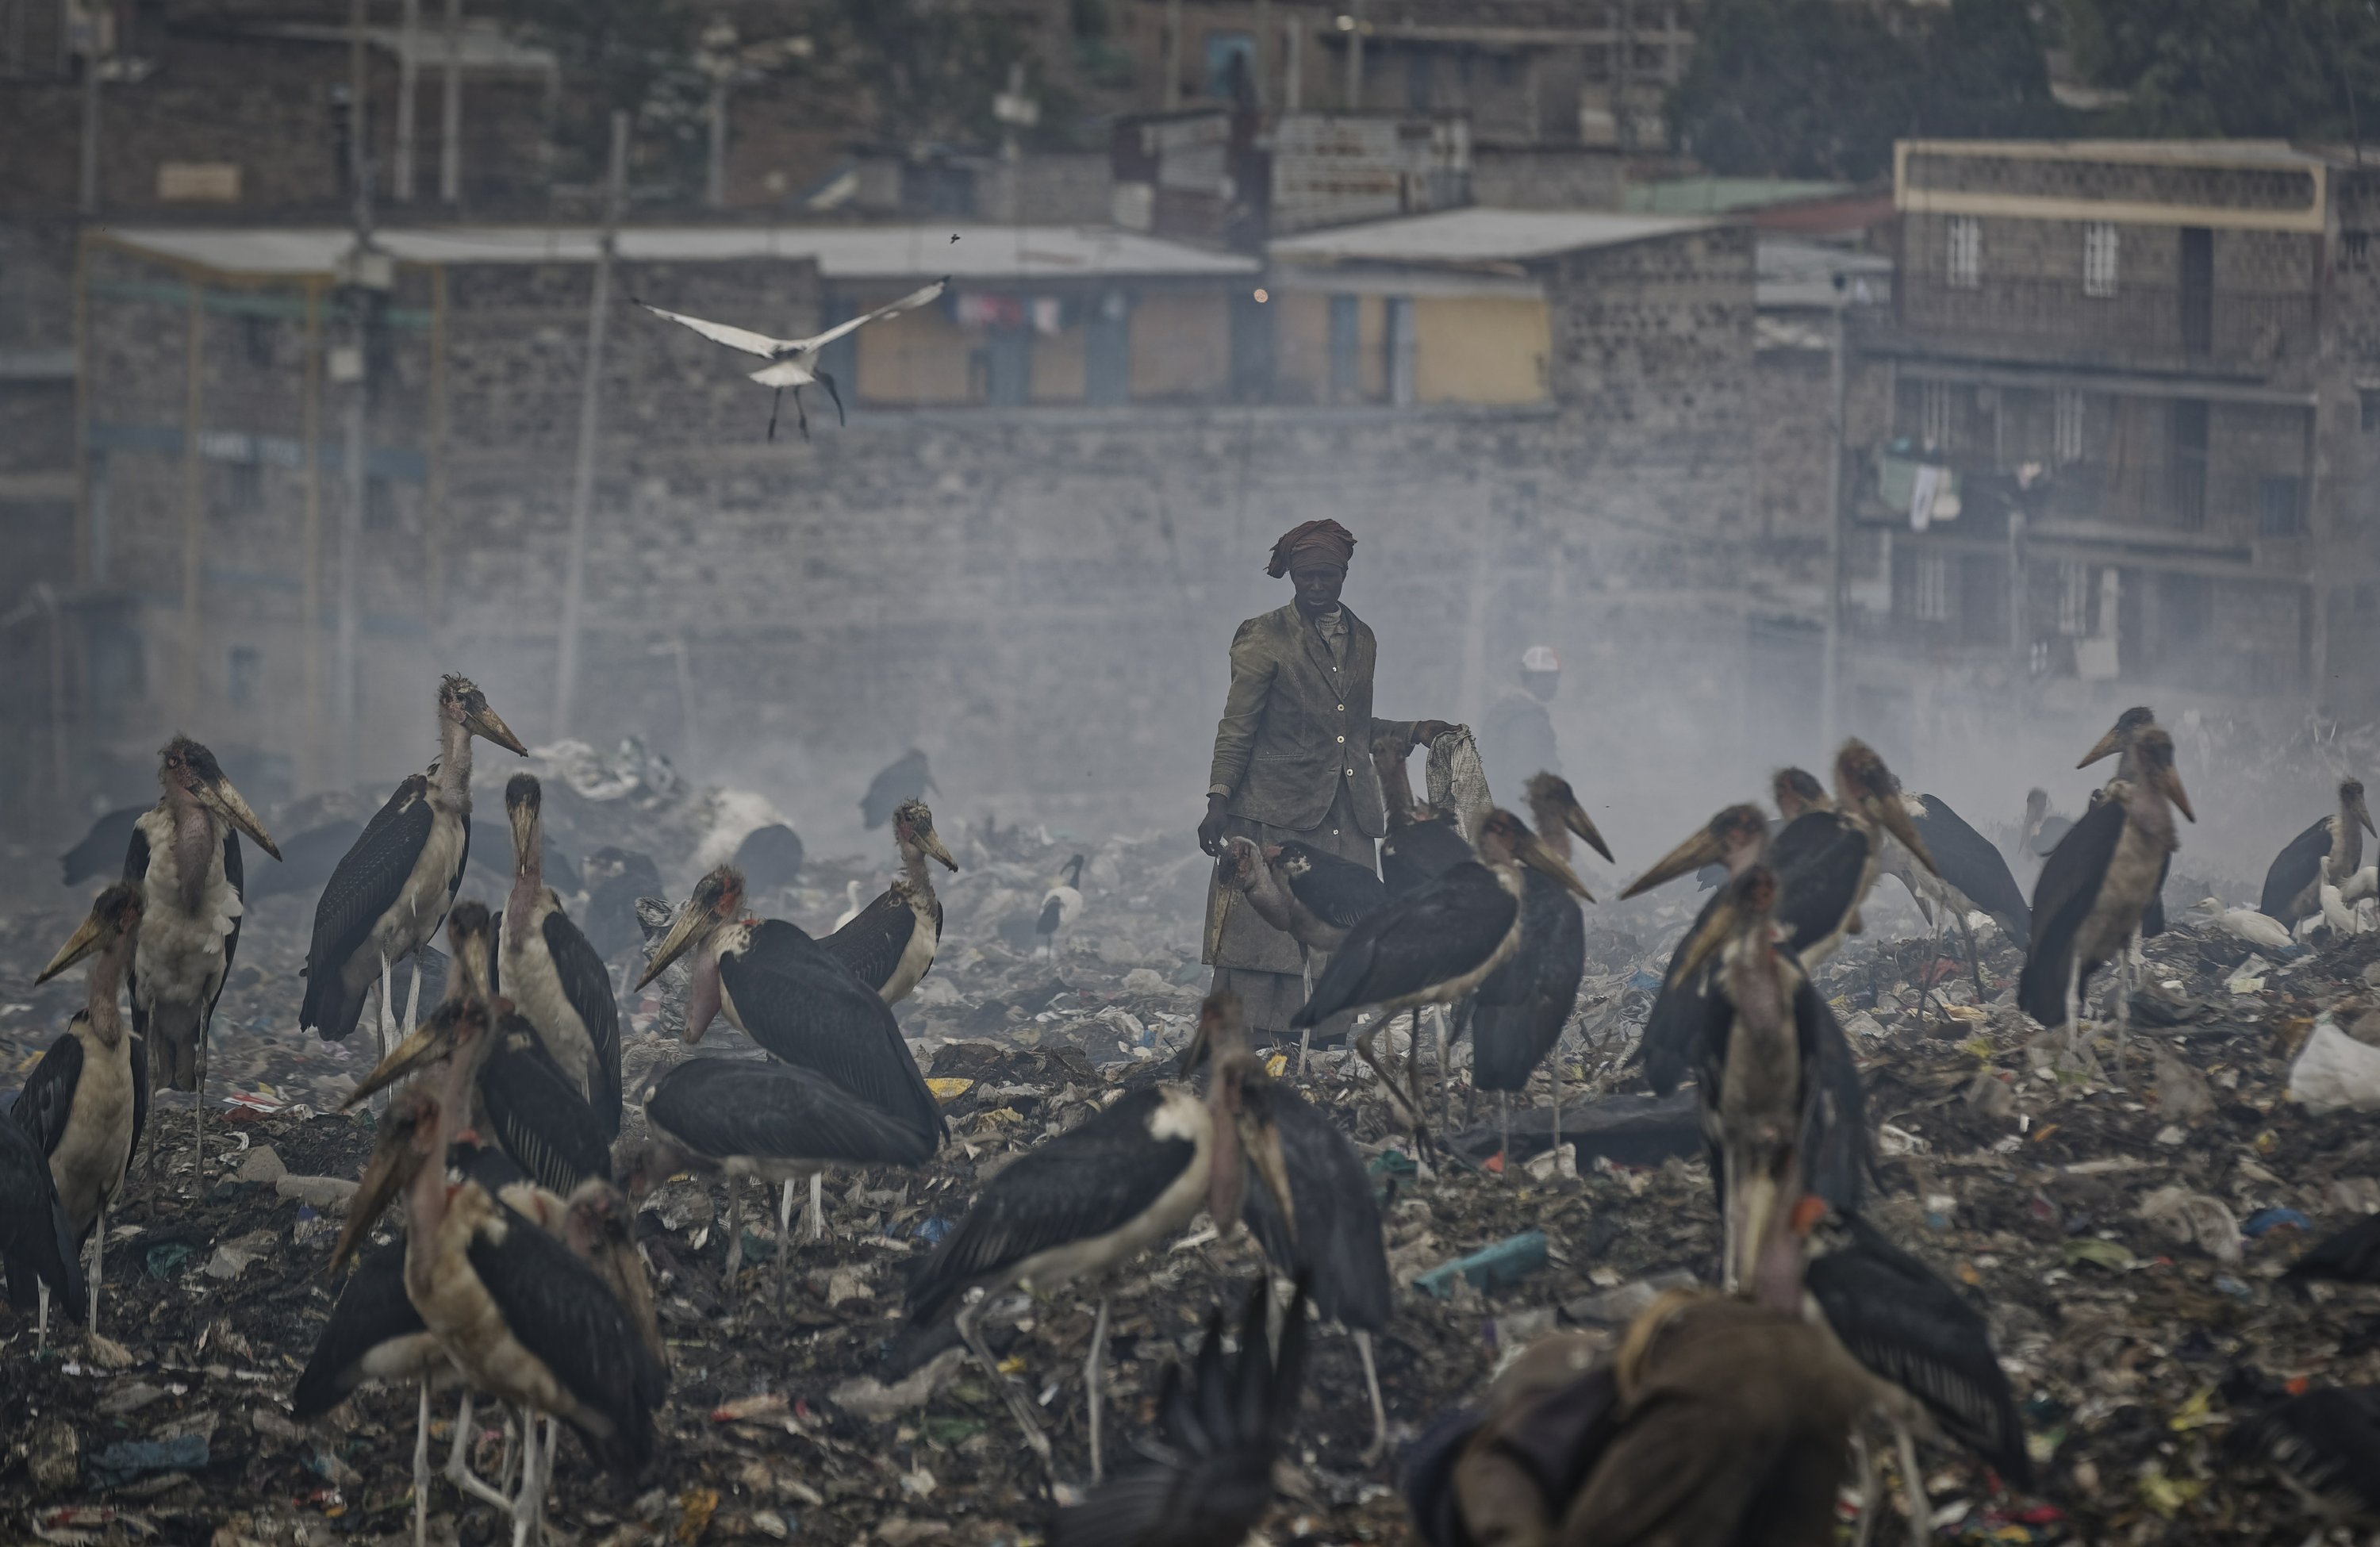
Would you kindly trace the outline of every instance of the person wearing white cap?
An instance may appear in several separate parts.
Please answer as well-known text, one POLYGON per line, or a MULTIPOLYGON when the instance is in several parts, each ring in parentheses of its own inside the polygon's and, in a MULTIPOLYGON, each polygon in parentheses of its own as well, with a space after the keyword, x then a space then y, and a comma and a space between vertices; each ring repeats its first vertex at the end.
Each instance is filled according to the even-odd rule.
POLYGON ((1554 648, 1541 643, 1529 646, 1520 657, 1518 685, 1507 688, 1484 715, 1478 745, 1491 789, 1516 792, 1535 773, 1562 773, 1548 705, 1559 686, 1560 664, 1554 648))

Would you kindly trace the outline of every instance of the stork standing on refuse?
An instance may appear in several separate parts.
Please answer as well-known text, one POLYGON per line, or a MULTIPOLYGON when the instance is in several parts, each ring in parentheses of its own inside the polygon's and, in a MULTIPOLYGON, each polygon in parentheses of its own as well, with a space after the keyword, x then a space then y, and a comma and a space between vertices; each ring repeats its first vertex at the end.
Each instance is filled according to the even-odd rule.
POLYGON ((617 1004, 608 967, 564 909, 553 889, 544 883, 540 784, 535 775, 522 772, 508 781, 505 797, 515 859, 515 877, 503 917, 497 982, 535 1030, 547 1054, 577 1086, 602 1126, 607 1139, 617 1137, 622 1105, 621 1039, 617 1004))
POLYGON ((2272 860, 2264 885, 2259 910, 2289 928, 2309 918, 2329 914, 2325 903, 2343 907, 2343 897, 2325 897, 2325 888, 2337 893, 2350 885, 2362 865, 2363 834, 2374 831, 2362 782, 2349 777, 2338 786, 2338 811, 2318 821, 2295 838, 2272 860))
POLYGON ((892 829, 903 871, 885 891, 818 943, 826 952, 849 966, 861 981, 877 990, 888 1005, 905 999, 929 970, 937 954, 943 916, 926 862, 930 858, 955 873, 957 863, 936 832, 930 810, 920 798, 905 801, 894 813, 892 829))
POLYGON ((160 752, 161 799, 134 823, 124 866, 124 880, 141 888, 144 912, 129 982, 132 1034, 139 1039, 148 1081, 194 1092, 195 1175, 202 1177, 206 1056, 212 1017, 237 952, 244 907, 244 875, 238 834, 245 833, 278 860, 281 851, 206 747, 177 735, 160 752))
MULTIPOLYGON (((408 776, 367 826, 334 871, 317 905, 305 971, 307 986, 298 1023, 330 1041, 342 1041, 355 1030, 370 984, 378 981, 382 998, 380 1053, 386 1054, 395 1022, 390 968, 431 941, 452 904, 468 859, 472 737, 479 736, 524 757, 528 750, 469 680, 451 674, 443 679, 437 697, 440 756, 426 773, 408 776)), ((419 961, 405 1021, 409 1027, 419 996, 419 961)))

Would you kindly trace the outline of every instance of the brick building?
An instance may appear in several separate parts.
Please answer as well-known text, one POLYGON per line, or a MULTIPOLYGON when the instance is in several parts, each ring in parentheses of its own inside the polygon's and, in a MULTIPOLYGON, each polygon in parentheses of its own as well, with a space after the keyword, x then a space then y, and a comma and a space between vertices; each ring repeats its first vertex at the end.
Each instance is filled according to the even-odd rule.
POLYGON ((1899 250, 1893 307, 1855 309, 1849 521, 1871 610, 1855 608, 1854 690, 1880 705, 1923 698, 1952 676, 2044 705, 2095 706, 2147 693, 2280 716, 2317 710, 2361 720, 2380 712, 2380 259, 2373 258, 2380 178, 2348 157, 2261 142, 1920 143, 1902 143, 1895 160, 1899 250))

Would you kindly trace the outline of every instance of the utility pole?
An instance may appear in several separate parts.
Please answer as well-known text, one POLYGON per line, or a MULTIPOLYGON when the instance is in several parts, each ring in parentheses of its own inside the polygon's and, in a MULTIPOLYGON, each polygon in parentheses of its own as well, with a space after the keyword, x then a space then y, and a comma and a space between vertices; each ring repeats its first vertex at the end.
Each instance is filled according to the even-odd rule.
POLYGON ((616 108, 612 115, 605 214, 591 286, 586 359, 583 367, 581 410, 569 522, 552 730, 556 739, 570 734, 579 664, 580 635, 603 358, 613 264, 625 197, 629 116, 616 108))
POLYGON ((441 201, 449 205, 458 204, 461 197, 461 0, 447 0, 445 15, 446 58, 443 83, 440 191, 441 201))
POLYGON ((419 39, 419 0, 402 0, 399 40, 398 91, 395 120, 395 141, 393 175, 393 200, 407 203, 414 198, 418 72, 417 56, 419 39))
POLYGON ((1820 752, 1836 746, 1840 713, 1840 682, 1846 583, 1846 559, 1842 526, 1842 449, 1846 432, 1845 298, 1839 287, 1832 311, 1829 363, 1829 405, 1827 456, 1827 605, 1824 623, 1819 740, 1820 752))
POLYGON ((1162 57, 1164 72, 1161 93, 1161 104, 1164 110, 1171 112, 1180 108, 1184 63, 1184 19, 1182 0, 1166 0, 1164 8, 1162 57))
POLYGON ((1342 18, 1342 25, 1346 27, 1348 46, 1343 107, 1346 112, 1360 112, 1363 105, 1364 81, 1364 38, 1366 28, 1364 0, 1353 0, 1350 15, 1342 18))
POLYGON ((369 151, 364 33, 366 0, 350 0, 350 170, 353 196, 354 248, 348 257, 344 288, 351 339, 346 359, 333 361, 332 379, 346 378, 350 388, 344 412, 343 467, 346 488, 340 518, 333 684, 334 782, 338 788, 352 786, 356 774, 360 566, 368 483, 367 422, 370 387, 370 296, 365 284, 370 274, 372 165, 369 151))
POLYGON ((84 67, 79 190, 79 210, 85 216, 97 214, 99 200, 99 149, 103 17, 95 10, 84 12, 84 67))
POLYGON ((705 205, 718 211, 725 206, 725 173, 728 122, 728 90, 727 67, 722 65, 711 79, 707 104, 707 124, 708 135, 705 184, 705 205))

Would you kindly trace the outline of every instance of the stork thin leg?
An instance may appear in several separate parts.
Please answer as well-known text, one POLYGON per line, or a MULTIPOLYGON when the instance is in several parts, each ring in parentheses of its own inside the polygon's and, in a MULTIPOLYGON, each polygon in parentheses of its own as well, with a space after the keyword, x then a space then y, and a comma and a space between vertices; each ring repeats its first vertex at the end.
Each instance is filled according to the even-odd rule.
POLYGON ((408 1034, 419 1022, 418 1017, 422 974, 420 956, 417 950, 414 957, 407 1007, 400 1035, 408 1034))
POLYGON ((1894 1427, 1905 1501, 1910 1513, 1911 1541, 1919 1547, 1925 1547, 1932 1540, 1931 1512, 1912 1436, 1907 1427, 1895 1420, 1894 1427))
MULTIPOLYGON (((514 1505, 513 1497, 477 1475, 470 1468, 471 1437, 474 1430, 474 1393, 467 1386, 462 1396, 445 1474, 450 1483, 464 1494, 508 1513, 514 1505)), ((504 1464, 504 1470, 509 1471, 509 1460, 504 1464)))
POLYGON ((203 1127, 208 1048, 211 1017, 202 1010, 195 1056, 194 1150, 193 1180, 197 1189, 202 1196, 206 1190, 203 1177, 204 1131, 203 1127))
POLYGON ((1980 950, 1972 925, 1963 910, 1958 914, 1958 923, 1966 945, 1972 981, 1977 995, 1977 1005, 1982 1004, 1989 996, 1980 974, 1980 950))
POLYGON ((1297 1070, 1297 1077, 1302 1079, 1305 1077, 1310 1051, 1310 1041, 1312 1033, 1312 1027, 1301 1028, 1297 1070))
POLYGON ((91 1254, 89 1295, 88 1330, 92 1336, 97 1334, 100 1299, 102 1285, 103 1248, 107 1228, 107 1206, 102 1203, 93 1231, 91 1254))
POLYGON ((822 1173, 814 1173, 810 1178, 808 1214, 808 1225, 811 1241, 817 1242, 824 1239, 827 1233, 824 1214, 822 1173))
POLYGON ((2115 1012, 2116 1032, 2116 1082, 2121 1086, 2128 1048, 2130 1019, 2130 1005, 2134 970, 2131 956, 2132 946, 2129 944, 2119 950, 2121 970, 2118 975, 2114 989, 2116 999, 2115 1012))
POLYGON ((1376 1039, 1385 1027, 1385 1021, 1376 1020, 1354 1037, 1356 1051, 1379 1079, 1385 1091, 1399 1104, 1410 1106, 1396 1079, 1390 1076, 1381 1063, 1375 1045, 1376 1039))
POLYGON ((425 1374, 419 1383, 416 1443, 414 1449, 413 1489, 413 1547, 427 1547, 427 1501, 430 1478, 429 1451, 431 1407, 429 1377, 425 1374))
POLYGON ((1860 1480, 1860 1503, 1857 1525, 1852 1547, 1868 1547, 1882 1497, 1882 1485, 1874 1453, 1867 1441, 1864 1427, 1855 1427, 1852 1436, 1854 1463, 1860 1480))
POLYGON ((977 1322, 984 1307, 990 1303, 988 1298, 962 1308, 953 1315, 953 1326, 1009 1408, 1047 1474, 1050 1468, 1051 1454, 1050 1442, 1040 1427, 1029 1397, 1002 1371, 982 1337, 977 1322))
POLYGON ((1550 1108, 1550 1151, 1558 1155, 1561 1149, 1560 1121, 1562 1098, 1561 1066, 1559 1036, 1548 1060, 1550 1108))
POLYGON ((1502 1163, 1504 1179, 1511 1182, 1514 1169, 1514 1163, 1511 1151, 1511 1097, 1509 1091, 1499 1090, 1500 1153, 1502 1163))
POLYGON ((1108 1300, 1102 1296, 1098 1308, 1093 1334, 1085 1366, 1086 1395, 1092 1482, 1095 1486, 1103 1480, 1102 1429, 1103 1369, 1109 1316, 1108 1300))
POLYGON ((541 1511, 540 1475, 542 1447, 538 1439, 536 1416, 531 1408, 523 1406, 519 1410, 523 1431, 520 1486, 513 1503, 513 1547, 528 1547, 536 1535, 541 1511))
POLYGON ((731 1175, 726 1182, 729 1201, 728 1245, 723 1272, 722 1296, 732 1306, 736 1291, 736 1281, 743 1261, 742 1243, 743 1234, 740 1178, 731 1175))
POLYGON ((2079 1054, 2082 1044, 2080 999, 2080 956, 2070 956, 2065 1002, 2069 1051, 2079 1054))
POLYGON ((1434 1007, 1432 1019, 1436 1031, 1436 1047, 1440 1080, 1442 1125, 1451 1127, 1453 1121, 1451 1100, 1451 1077, 1452 1025, 1451 1010, 1444 1006, 1434 1007))
POLYGON ((1362 1456, 1366 1465, 1376 1462, 1384 1450, 1386 1443, 1386 1414, 1378 1376, 1372 1337, 1370 1331, 1357 1329, 1352 1334, 1364 1371, 1373 1419, 1373 1438, 1362 1456))
POLYGON ((1413 1010, 1407 1071, 1410 1099, 1407 1104, 1415 1120, 1415 1143, 1417 1153, 1426 1151, 1428 1142, 1426 1116, 1423 1110, 1423 1095, 1419 1055, 1421 1044, 1421 1009, 1417 1006, 1413 1010))
POLYGON ((393 964, 383 952, 381 956, 380 1005, 378 1030, 380 1056, 384 1058, 393 1041, 394 1019, 393 964))
POLYGON ((787 1177, 781 1187, 778 1201, 776 1244, 772 1293, 775 1308, 781 1314, 784 1307, 785 1285, 791 1253, 794 1183, 787 1177))
POLYGON ((44 1280, 37 1282, 37 1310, 36 1348, 38 1352, 46 1347, 46 1334, 51 1294, 48 1283, 44 1280))

